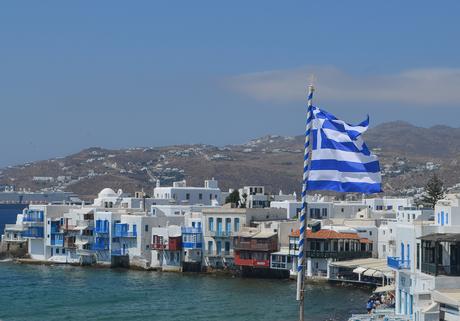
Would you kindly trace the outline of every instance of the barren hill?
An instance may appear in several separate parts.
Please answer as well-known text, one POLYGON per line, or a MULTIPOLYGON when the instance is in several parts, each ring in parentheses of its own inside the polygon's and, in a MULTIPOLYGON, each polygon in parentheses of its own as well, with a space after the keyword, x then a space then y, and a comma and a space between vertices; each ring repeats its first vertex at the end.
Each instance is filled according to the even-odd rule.
MULTIPOLYGON (((87 198, 91 198, 104 187, 120 188, 131 193, 142 188, 150 192, 158 179, 164 184, 170 184, 176 180, 186 179, 192 185, 202 185, 204 179, 214 177, 219 180, 220 187, 224 190, 249 184, 265 185, 269 191, 276 193, 281 189, 285 192, 299 191, 302 171, 303 136, 287 137, 271 135, 252 140, 245 144, 220 147, 205 145, 189 145, 111 150, 100 148, 90 148, 66 157, 40 161, 6 168, 0 171, 0 184, 14 185, 19 188, 42 189, 61 189, 73 191, 87 198)), ((365 135, 366 143, 379 155, 382 166, 385 192, 389 194, 416 193, 414 188, 423 186, 431 172, 438 172, 449 186, 460 182, 460 128, 453 128, 445 126, 436 126, 429 128, 417 127, 405 122, 398 121, 382 124, 370 129, 365 135)))

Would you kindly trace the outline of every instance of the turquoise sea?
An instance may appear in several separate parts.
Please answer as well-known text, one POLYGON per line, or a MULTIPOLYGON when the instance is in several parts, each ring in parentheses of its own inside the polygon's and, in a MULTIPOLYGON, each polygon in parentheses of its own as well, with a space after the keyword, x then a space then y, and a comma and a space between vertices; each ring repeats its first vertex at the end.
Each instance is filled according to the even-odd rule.
MULTIPOLYGON (((198 274, 163 273, 159 272, 67 266, 63 265, 51 266, 19 264, 11 262, 0 262, 0 320, 127 320, 252 320, 297 320, 298 307, 295 298, 295 282, 286 280, 247 279, 198 274)), ((306 319, 310 321, 333 320, 347 320, 350 313, 364 312, 365 302, 371 292, 350 287, 341 287, 323 283, 308 285, 307 292, 306 319)))

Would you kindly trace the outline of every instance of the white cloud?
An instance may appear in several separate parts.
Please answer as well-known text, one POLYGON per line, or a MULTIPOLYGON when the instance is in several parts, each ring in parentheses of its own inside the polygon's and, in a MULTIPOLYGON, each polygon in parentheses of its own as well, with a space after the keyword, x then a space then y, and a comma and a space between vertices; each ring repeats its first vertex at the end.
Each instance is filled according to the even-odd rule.
POLYGON ((311 75, 315 76, 315 85, 320 96, 323 100, 354 102, 391 102, 424 105, 431 105, 436 104, 451 105, 460 104, 460 69, 448 68, 437 68, 415 69, 392 74, 372 75, 355 75, 344 72, 334 67, 322 66, 308 66, 294 69, 259 72, 240 75, 230 78, 228 83, 231 88, 259 100, 265 100, 279 102, 301 101, 305 99, 305 88, 311 75))

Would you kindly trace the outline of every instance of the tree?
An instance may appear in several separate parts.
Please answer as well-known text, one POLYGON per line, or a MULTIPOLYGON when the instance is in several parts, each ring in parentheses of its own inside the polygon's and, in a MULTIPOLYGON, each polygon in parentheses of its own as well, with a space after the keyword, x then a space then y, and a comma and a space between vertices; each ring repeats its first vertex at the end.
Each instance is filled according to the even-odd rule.
POLYGON ((229 194, 225 200, 225 203, 233 203, 238 205, 240 201, 240 197, 238 189, 235 189, 229 194))
POLYGON ((425 187, 425 194, 422 200, 422 202, 429 205, 430 207, 434 208, 435 205, 438 200, 443 198, 444 196, 444 190, 443 183, 436 174, 433 174, 433 175, 427 183, 425 187))
POLYGON ((242 198, 243 200, 241 201, 240 199, 240 208, 246 208, 247 199, 248 195, 245 193, 243 193, 242 198))

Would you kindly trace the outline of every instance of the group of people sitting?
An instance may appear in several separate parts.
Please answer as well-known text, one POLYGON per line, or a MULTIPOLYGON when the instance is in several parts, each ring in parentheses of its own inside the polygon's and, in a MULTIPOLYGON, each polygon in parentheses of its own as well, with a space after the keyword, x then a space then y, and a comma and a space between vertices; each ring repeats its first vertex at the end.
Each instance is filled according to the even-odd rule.
POLYGON ((387 294, 383 293, 381 295, 377 294, 373 294, 368 300, 366 304, 366 308, 369 315, 370 314, 377 308, 382 305, 385 305, 386 307, 390 307, 395 304, 394 303, 394 297, 393 293, 389 292, 385 293, 387 294))

